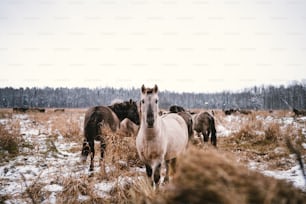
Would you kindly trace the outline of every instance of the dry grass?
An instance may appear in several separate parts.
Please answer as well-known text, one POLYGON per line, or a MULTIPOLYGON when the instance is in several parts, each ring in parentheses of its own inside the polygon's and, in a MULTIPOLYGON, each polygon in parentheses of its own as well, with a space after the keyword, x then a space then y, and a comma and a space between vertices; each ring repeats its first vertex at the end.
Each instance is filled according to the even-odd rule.
MULTIPOLYGON (((178 168, 177 173, 169 185, 161 185, 160 189, 154 191, 147 181, 145 171, 136 171, 136 167, 144 167, 143 163, 139 160, 135 143, 135 137, 126 137, 121 133, 113 133, 109 130, 105 130, 106 149, 105 156, 101 170, 90 175, 86 172, 79 172, 68 177, 58 176, 56 183, 64 188, 56 196, 56 203, 204 203, 266 203, 286 203, 290 197, 293 203, 298 203, 300 198, 305 199, 305 195, 288 184, 262 175, 246 169, 243 163, 236 163, 237 159, 243 162, 257 161, 268 165, 269 169, 290 169, 287 158, 290 158, 290 152, 287 147, 285 138, 289 137, 293 145, 302 155, 306 155, 306 151, 302 146, 306 141, 301 128, 296 127, 272 120, 268 122, 264 120, 268 117, 274 118, 283 117, 289 117, 290 113, 284 111, 269 113, 265 111, 260 111, 247 115, 238 114, 228 119, 221 110, 215 110, 216 124, 221 124, 228 129, 232 130, 229 137, 218 137, 218 150, 205 146, 200 149, 190 145, 190 149, 186 155, 178 161, 178 168), (100 196, 95 185, 106 182, 115 183, 105 197, 100 196)), ((33 122, 33 127, 41 128, 48 136, 46 140, 48 155, 55 157, 60 154, 54 142, 61 136, 68 143, 73 142, 80 145, 66 151, 80 153, 83 139, 83 123, 85 110, 79 109, 72 110, 66 109, 65 112, 56 112, 49 110, 45 113, 26 113, 33 122), (48 131, 42 129, 48 127, 48 131)), ((19 120, 5 125, 0 125, 0 152, 8 152, 8 150, 2 151, 11 139, 13 145, 7 145, 11 148, 17 145, 18 153, 25 142, 21 141, 19 120)), ((50 196, 50 192, 42 190, 46 183, 42 183, 39 179, 27 188, 27 192, 22 195, 29 203, 31 195, 34 201, 38 203, 50 196)), ((100 144, 96 142, 95 168, 98 168, 98 162, 100 158, 100 144)), ((13 118, 9 111, 0 113, 0 117, 13 118)), ((0 196, 0 202, 9 199, 11 196, 0 196)), ((89 158, 84 166, 89 167, 89 158)))
MULTIPOLYGON (((234 160, 229 157, 228 153, 220 152, 214 149, 202 150, 190 148, 187 154, 179 160, 178 170, 176 176, 171 184, 167 188, 167 192, 161 196, 163 200, 162 203, 203 203, 204 200, 207 203, 279 203, 303 203, 306 198, 305 193, 293 187, 291 184, 265 176, 259 173, 251 171, 245 167, 240 165, 234 160)), ((153 203, 160 203, 160 200, 153 203)))
POLYGON ((56 118, 56 120, 53 119, 51 122, 51 127, 53 135, 54 134, 60 134, 66 139, 69 141, 80 141, 83 136, 83 122, 80 118, 81 114, 73 113, 69 113, 63 112, 65 113, 54 113, 54 118, 56 118))
MULTIPOLYGON (((219 148, 225 150, 236 153, 240 160, 247 163, 251 160, 261 163, 265 163, 268 169, 275 170, 275 169, 282 170, 286 170, 290 168, 295 164, 294 160, 290 159, 290 152, 287 147, 285 139, 287 136, 294 144, 297 149, 306 155, 306 151, 302 145, 305 141, 305 137, 302 133, 302 126, 299 127, 284 123, 283 117, 290 119, 290 111, 275 111, 272 113, 265 111, 258 111, 251 114, 246 115, 241 118, 239 123, 234 120, 234 124, 229 124, 225 117, 219 119, 220 122, 229 126, 235 130, 229 137, 219 138, 219 148)), ((304 158, 304 162, 306 162, 306 158, 304 158)))
POLYGON ((25 144, 20 134, 20 126, 18 122, 11 122, 8 124, 4 125, 0 124, 0 162, 6 161, 8 159, 14 157, 18 155, 20 151, 20 148, 25 144))
POLYGON ((19 148, 18 143, 19 145, 19 140, 18 135, 17 137, 15 132, 15 134, 10 131, 7 130, 5 126, 5 125, 0 124, 0 138, 1 136, 0 143, 0 149, 3 151, 7 151, 9 155, 10 154, 14 155, 19 153, 19 148))
POLYGON ((46 192, 42 191, 44 184, 39 182, 40 178, 40 175, 38 175, 34 182, 29 186, 25 177, 22 173, 21 175, 23 182, 23 184, 26 188, 25 192, 23 193, 23 197, 25 198, 29 198, 33 204, 38 203, 39 203, 39 200, 42 200, 46 195, 47 197, 46 192))
POLYGON ((89 179, 86 177, 82 177, 80 178, 64 178, 61 184, 63 187, 63 191, 59 193, 57 201, 57 203, 69 204, 80 203, 80 195, 86 197, 82 203, 99 203, 103 201, 102 198, 98 197, 94 190, 94 182, 89 179))
MULTIPOLYGON (((46 113, 34 112, 30 112, 26 114, 30 117, 29 118, 34 122, 32 123, 43 124, 48 124, 49 128, 50 130, 51 128, 51 133, 53 136, 61 134, 67 141, 72 142, 72 141, 79 142, 81 139, 83 135, 83 118, 85 113, 85 109, 68 109, 64 111, 66 112, 56 112, 55 113, 53 109, 47 109, 46 113)), ((50 133, 45 133, 48 134, 50 133)))
POLYGON ((13 115, 12 109, 0 109, 0 119, 8 118, 12 118, 12 113, 13 115))
MULTIPOLYGON (((106 156, 106 161, 113 164, 119 161, 124 162, 126 162, 128 167, 133 167, 142 165, 142 164, 139 159, 136 147, 135 137, 121 137, 117 135, 119 134, 109 133, 111 134, 107 134, 106 141, 107 145, 106 156)), ((118 164, 121 169, 125 167, 119 164, 118 164)))

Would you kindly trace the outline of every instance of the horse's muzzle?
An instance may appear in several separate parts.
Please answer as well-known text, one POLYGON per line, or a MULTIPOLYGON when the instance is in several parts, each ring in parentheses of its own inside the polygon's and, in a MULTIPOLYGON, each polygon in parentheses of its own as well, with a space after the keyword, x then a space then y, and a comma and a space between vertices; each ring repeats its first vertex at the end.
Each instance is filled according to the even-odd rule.
POLYGON ((154 122, 154 118, 153 117, 149 117, 148 116, 147 121, 148 128, 153 128, 154 122))
POLYGON ((154 116, 153 112, 152 107, 153 106, 149 105, 147 115, 147 122, 148 128, 153 128, 154 122, 154 116))

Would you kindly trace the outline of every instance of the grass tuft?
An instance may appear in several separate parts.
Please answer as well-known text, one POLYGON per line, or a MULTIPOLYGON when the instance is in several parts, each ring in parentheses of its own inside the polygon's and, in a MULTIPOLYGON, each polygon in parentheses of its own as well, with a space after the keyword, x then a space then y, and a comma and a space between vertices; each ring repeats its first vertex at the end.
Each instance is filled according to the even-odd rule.
POLYGON ((21 150, 19 150, 23 143, 23 139, 22 138, 19 134, 20 128, 20 126, 11 124, 11 130, 8 130, 5 125, 0 124, 0 153, 1 157, 0 161, 2 161, 6 158, 4 157, 14 157, 18 155, 20 151, 21 150))

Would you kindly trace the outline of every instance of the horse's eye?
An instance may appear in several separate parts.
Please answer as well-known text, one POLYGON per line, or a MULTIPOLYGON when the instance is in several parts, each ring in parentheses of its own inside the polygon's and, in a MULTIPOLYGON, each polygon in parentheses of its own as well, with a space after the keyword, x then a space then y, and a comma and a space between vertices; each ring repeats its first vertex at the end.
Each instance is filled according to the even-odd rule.
POLYGON ((158 99, 156 99, 155 101, 156 105, 158 103, 158 99))
POLYGON ((142 98, 141 103, 144 104, 144 99, 143 100, 142 98))

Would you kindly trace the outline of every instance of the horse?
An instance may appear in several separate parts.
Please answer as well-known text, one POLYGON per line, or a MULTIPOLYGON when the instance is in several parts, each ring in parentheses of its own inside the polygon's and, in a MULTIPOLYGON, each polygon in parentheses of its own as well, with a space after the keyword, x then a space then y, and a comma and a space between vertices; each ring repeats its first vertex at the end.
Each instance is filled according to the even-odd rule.
POLYGON ((299 115, 303 116, 306 116, 306 110, 301 109, 299 110, 295 108, 293 108, 293 113, 294 111, 295 116, 301 116, 299 115))
POLYGON ((170 105, 169 111, 173 113, 184 112, 185 112, 185 109, 181 106, 176 105, 172 105, 171 107, 170 105))
POLYGON ((230 115, 238 111, 237 109, 223 109, 223 111, 225 114, 226 115, 230 115))
POLYGON ((200 138, 202 133, 203 137, 203 141, 205 142, 208 142, 209 136, 211 133, 211 144, 214 144, 212 145, 217 146, 217 139, 216 135, 215 122, 213 116, 212 116, 207 112, 200 112, 200 113, 193 115, 193 128, 197 133, 200 138))
POLYGON ((140 114, 140 127, 136 139, 136 146, 139 157, 145 163, 146 173, 151 182, 152 186, 158 187, 160 178, 161 165, 165 160, 166 168, 166 175, 163 182, 168 182, 169 180, 170 166, 175 174, 176 158, 186 150, 188 142, 188 131, 184 120, 178 114, 171 113, 160 116, 159 114, 159 107, 158 88, 156 84, 153 88, 146 88, 142 84, 141 91, 140 114))
POLYGON ((186 123, 188 130, 188 134, 189 140, 191 140, 193 136, 193 124, 192 115, 188 112, 186 112, 184 108, 180 106, 174 105, 169 108, 170 113, 176 113, 182 117, 186 123))
POLYGON ((125 136, 129 137, 136 136, 139 126, 137 125, 129 119, 127 118, 124 119, 124 120, 120 122, 120 133, 124 135, 125 136))
POLYGON ((108 126, 112 132, 116 132, 120 128, 120 123, 123 119, 127 118, 134 122, 134 123, 138 125, 140 124, 138 110, 137 105, 135 101, 129 100, 131 101, 127 101, 120 103, 116 103, 110 106, 97 106, 89 108, 85 114, 84 127, 84 137, 83 145, 81 153, 82 161, 85 162, 89 153, 91 154, 90 171, 93 171, 94 167, 94 163, 93 160, 95 155, 94 142, 95 140, 100 142, 101 156, 100 161, 102 161, 104 156, 105 148, 106 150, 106 145, 101 128, 105 126, 108 126))

